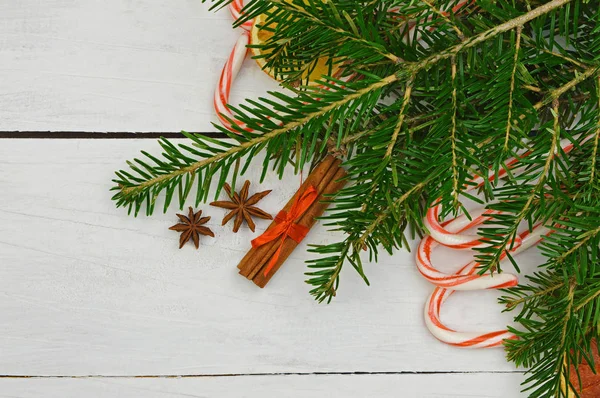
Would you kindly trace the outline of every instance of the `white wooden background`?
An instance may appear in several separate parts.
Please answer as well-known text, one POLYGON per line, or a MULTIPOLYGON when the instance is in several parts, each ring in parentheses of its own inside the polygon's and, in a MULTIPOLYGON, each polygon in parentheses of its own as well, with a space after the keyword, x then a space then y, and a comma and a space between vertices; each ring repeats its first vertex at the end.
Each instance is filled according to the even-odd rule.
MULTIPOLYGON (((444 346, 428 334, 422 320, 422 308, 432 287, 417 274, 412 255, 404 251, 367 267, 372 287, 366 287, 350 268, 344 271, 338 296, 330 306, 314 303, 303 278, 306 244, 301 245, 264 291, 237 275, 236 266, 255 235, 244 229, 237 235, 219 226, 223 210, 204 206, 217 239, 204 238, 198 252, 190 245, 178 251, 176 234, 166 228, 175 223, 174 210, 148 218, 133 219, 110 202, 111 174, 142 149, 156 152, 159 148, 153 139, 64 139, 64 132, 142 132, 213 131, 212 91, 221 67, 239 33, 232 30, 227 12, 212 13, 198 0, 0 0, 0 133, 9 138, 0 139, 0 397, 296 397, 319 396, 346 397, 518 397, 523 374, 505 361, 503 350, 471 351, 444 346), (36 132, 38 139, 21 139, 16 131, 36 132)), ((496 292, 459 293, 449 301, 443 317, 451 326, 485 331, 511 323, 511 315, 500 313, 496 292)), ((249 59, 235 87, 235 101, 260 95, 276 87, 249 59)), ((270 175, 261 187, 275 190, 261 205, 275 214, 297 188, 297 177, 290 176, 285 184, 270 175)), ((305 243, 325 243, 338 238, 317 225, 305 243)), ((440 252, 435 256, 451 269, 466 257, 440 252)), ((536 264, 536 252, 520 256, 521 264, 536 264)), ((258 184, 258 169, 251 169, 248 178, 258 184)), ((257 234, 268 224, 259 221, 257 234)))

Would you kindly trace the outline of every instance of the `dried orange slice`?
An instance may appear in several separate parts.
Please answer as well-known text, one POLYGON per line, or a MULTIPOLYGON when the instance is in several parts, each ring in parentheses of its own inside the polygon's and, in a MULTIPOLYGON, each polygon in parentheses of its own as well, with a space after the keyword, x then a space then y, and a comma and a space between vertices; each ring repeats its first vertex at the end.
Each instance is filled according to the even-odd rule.
MULTIPOLYGON (((339 71, 339 67, 335 64, 330 67, 329 62, 329 57, 322 57, 318 59, 316 66, 310 68, 304 71, 302 75, 302 83, 308 81, 309 85, 317 84, 314 82, 325 76, 336 76, 339 71)), ((276 28, 276 24, 271 23, 267 27, 266 23, 267 19, 267 14, 262 14, 255 18, 253 25, 250 32, 252 45, 258 45, 266 43, 272 38, 274 34, 273 30, 276 28)), ((272 51, 253 47, 251 49, 255 60, 260 67, 264 71, 276 80, 282 80, 275 76, 271 68, 266 67, 266 61, 265 57, 272 51)))
MULTIPOLYGON (((570 366, 570 383, 577 388, 581 388, 577 395, 582 398, 592 398, 600 396, 600 358, 595 340, 592 343, 592 348, 594 364, 594 369, 586 361, 578 366, 579 377, 577 373, 574 364, 570 366)), ((566 381, 563 374, 561 377, 561 387, 563 391, 568 390, 566 397, 573 398, 576 396, 571 387, 566 381)))

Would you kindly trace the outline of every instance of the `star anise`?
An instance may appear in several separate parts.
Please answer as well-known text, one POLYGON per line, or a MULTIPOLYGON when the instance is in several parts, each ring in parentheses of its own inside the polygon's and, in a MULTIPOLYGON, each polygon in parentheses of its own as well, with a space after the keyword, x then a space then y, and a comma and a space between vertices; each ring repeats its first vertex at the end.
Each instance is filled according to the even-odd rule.
POLYGON ((181 222, 169 228, 170 229, 181 233, 180 240, 180 249, 191 239, 192 239, 196 248, 199 249, 199 235, 202 235, 214 237, 214 233, 209 228, 202 225, 208 222, 211 217, 201 217, 202 213, 201 210, 194 214, 192 207, 190 207, 188 216, 177 214, 177 216, 181 222))
POLYGON ((223 186, 231 201, 218 201, 210 203, 210 205, 231 210, 223 219, 222 225, 224 225, 235 216, 233 231, 235 233, 238 231, 244 220, 245 220, 251 231, 255 232, 255 225, 252 219, 252 215, 263 219, 272 219, 271 215, 256 207, 254 205, 271 192, 271 190, 256 193, 248 198, 248 194, 250 181, 246 180, 240 193, 232 192, 231 188, 226 182, 223 186))

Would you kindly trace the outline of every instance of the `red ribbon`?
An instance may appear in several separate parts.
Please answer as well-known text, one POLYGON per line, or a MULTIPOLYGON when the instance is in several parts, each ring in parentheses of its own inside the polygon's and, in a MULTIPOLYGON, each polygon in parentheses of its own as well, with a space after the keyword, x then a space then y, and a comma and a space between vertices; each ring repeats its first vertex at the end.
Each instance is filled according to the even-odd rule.
POLYGON ((309 231, 308 227, 297 224, 298 218, 305 212, 318 197, 318 192, 311 184, 302 195, 298 195, 288 213, 282 209, 275 218, 276 226, 270 229, 252 241, 252 247, 256 248, 281 237, 281 242, 278 249, 269 262, 264 271, 266 277, 275 265, 280 255, 286 238, 289 237, 298 243, 302 241, 309 231))

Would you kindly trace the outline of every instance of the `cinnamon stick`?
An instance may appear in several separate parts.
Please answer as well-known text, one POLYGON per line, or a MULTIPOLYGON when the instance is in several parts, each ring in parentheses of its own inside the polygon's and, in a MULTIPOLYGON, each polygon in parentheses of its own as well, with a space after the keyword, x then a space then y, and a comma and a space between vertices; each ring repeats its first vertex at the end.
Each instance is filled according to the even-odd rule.
MULTIPOLYGON (((251 279, 250 274, 261 260, 270 258, 277 249, 278 241, 273 241, 256 248, 249 249, 249 251, 241 261, 238 266, 241 275, 251 279)), ((283 209, 286 212, 290 210, 299 195, 306 190, 308 186, 317 184, 319 180, 324 178, 324 177, 334 164, 338 167, 341 161, 332 156, 327 156, 316 166, 301 186, 299 190, 288 202, 283 209)), ((277 224, 273 221, 267 229, 271 229, 277 224)))
MULTIPOLYGON (((313 181, 312 185, 317 191, 319 195, 311 207, 315 205, 317 201, 321 200, 321 195, 328 185, 333 181, 336 174, 340 169, 341 160, 335 159, 325 174, 321 176, 320 173, 311 173, 313 181)), ((258 258, 258 261, 253 262, 254 267, 247 277, 249 279, 253 279, 263 268, 270 260, 281 244, 280 238, 268 243, 272 244, 265 257, 258 258)), ((304 190, 299 190, 297 195, 302 194, 304 190)), ((308 209, 301 218, 311 211, 308 209)), ((309 228, 313 225, 307 225, 309 228)))
MULTIPOLYGON (((327 199, 323 195, 331 195, 336 193, 344 187, 346 183, 345 177, 347 175, 344 169, 339 168, 328 184, 319 191, 321 193, 315 202, 302 216, 298 222, 298 224, 311 228, 317 222, 316 218, 321 217, 330 203, 322 201, 327 199)), ((293 239, 287 238, 284 242, 278 259, 274 266, 265 277, 264 270, 266 262, 260 268, 252 280, 258 286, 262 288, 266 285, 298 245, 293 239)))

